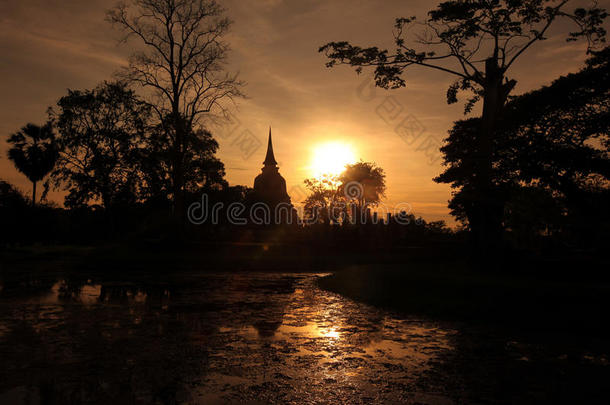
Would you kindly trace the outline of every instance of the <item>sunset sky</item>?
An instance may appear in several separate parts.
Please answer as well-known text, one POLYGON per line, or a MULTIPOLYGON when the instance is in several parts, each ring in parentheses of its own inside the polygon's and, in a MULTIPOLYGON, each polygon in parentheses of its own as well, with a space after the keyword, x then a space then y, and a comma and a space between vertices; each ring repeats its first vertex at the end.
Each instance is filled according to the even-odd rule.
MULTIPOLYGON (((454 78, 444 73, 415 68, 406 72, 407 88, 387 92, 377 88, 372 94, 367 71, 358 77, 350 67, 325 68, 325 56, 316 52, 325 42, 346 40, 362 46, 377 45, 391 46, 393 20, 397 17, 415 15, 421 18, 436 2, 401 0, 366 1, 356 0, 230 0, 221 2, 234 22, 231 34, 226 37, 232 48, 229 70, 238 71, 247 84, 244 90, 249 99, 240 100, 232 112, 239 121, 238 129, 230 134, 227 128, 214 131, 221 145, 219 156, 225 164, 229 183, 251 186, 262 165, 269 125, 273 131, 275 155, 294 202, 302 200, 303 180, 316 172, 312 164, 316 150, 326 143, 343 145, 352 150, 356 158, 377 162, 387 173, 387 205, 410 203, 415 213, 429 220, 444 219, 453 224, 447 208, 451 188, 431 181, 442 169, 440 158, 430 164, 431 154, 420 142, 436 145, 444 138, 453 121, 462 118, 463 103, 447 106, 444 94, 454 78), (246 157, 235 139, 244 130, 260 139, 261 147, 246 157), (422 133, 417 142, 408 145, 395 130, 402 120, 422 133)), ((93 88, 124 64, 133 46, 116 43, 119 35, 104 19, 105 10, 115 5, 115 0, 2 0, 0 4, 0 73, 2 84, 0 95, 0 177, 29 193, 30 185, 26 178, 15 170, 6 157, 6 138, 28 122, 44 124, 47 109, 70 89, 93 88)), ((565 43, 567 27, 559 23, 549 34, 549 39, 535 46, 515 64, 510 76, 519 82, 513 94, 518 94, 549 83, 559 75, 578 70, 585 58, 586 43, 565 43)), ((60 203, 63 199, 60 193, 50 193, 51 199, 60 203)), ((610 8, 610 0, 598 1, 601 7, 610 8)), ((574 5, 590 4, 585 1, 574 5)))

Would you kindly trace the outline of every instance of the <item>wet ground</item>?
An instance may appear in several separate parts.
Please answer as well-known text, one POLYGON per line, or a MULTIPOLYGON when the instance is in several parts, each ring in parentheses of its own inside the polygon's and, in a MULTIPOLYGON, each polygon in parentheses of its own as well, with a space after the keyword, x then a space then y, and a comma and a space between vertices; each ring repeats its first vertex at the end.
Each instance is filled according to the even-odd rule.
POLYGON ((562 397, 562 382, 571 369, 565 365, 586 363, 597 371, 595 375, 607 375, 608 363, 606 355, 564 354, 558 349, 541 347, 456 326, 403 316, 361 304, 318 288, 316 280, 324 274, 223 273, 174 277, 171 281, 145 278, 130 283, 92 278, 31 278, 3 284, 0 295, 0 403, 143 403, 285 403, 398 403, 425 404, 543 402, 562 397), (523 397, 514 398, 515 387, 524 383, 523 397), (538 373, 547 373, 539 385, 529 383, 537 380, 538 373), (549 396, 549 384, 557 384, 555 394, 549 396))

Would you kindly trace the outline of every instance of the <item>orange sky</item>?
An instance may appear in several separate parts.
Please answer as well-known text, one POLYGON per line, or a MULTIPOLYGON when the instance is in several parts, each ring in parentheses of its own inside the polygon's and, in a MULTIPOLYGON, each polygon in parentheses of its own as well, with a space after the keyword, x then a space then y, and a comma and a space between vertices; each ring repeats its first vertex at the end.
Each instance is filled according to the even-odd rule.
MULTIPOLYGON (((407 88, 391 91, 376 90, 371 94, 369 75, 357 76, 349 67, 325 68, 325 58, 317 52, 319 46, 329 41, 348 40, 360 45, 391 45, 391 29, 395 17, 416 15, 422 18, 434 2, 406 0, 365 1, 361 0, 231 0, 222 1, 234 22, 233 31, 227 38, 232 47, 231 69, 237 70, 248 84, 245 90, 249 98, 241 101, 233 113, 239 120, 239 132, 247 131, 260 139, 261 147, 245 159, 234 134, 224 130, 215 131, 221 146, 219 156, 225 164, 229 183, 252 185, 264 158, 268 125, 273 127, 275 155, 294 201, 302 199, 298 187, 311 173, 309 167, 315 147, 324 142, 335 141, 350 144, 359 159, 375 162, 386 170, 388 191, 385 204, 410 203, 415 214, 429 220, 444 219, 452 223, 447 207, 451 189, 430 180, 443 170, 439 159, 431 163, 423 141, 435 146, 444 138, 453 121, 462 118, 463 103, 448 106, 445 101, 446 88, 454 79, 444 73, 415 68, 407 72, 407 88), (395 127, 404 120, 421 136, 410 146, 398 134, 395 127)), ((30 186, 24 176, 16 171, 6 157, 6 138, 27 122, 44 123, 46 109, 66 93, 66 89, 92 88, 112 75, 126 60, 130 47, 117 44, 117 34, 104 20, 104 12, 116 2, 99 0, 17 0, 0 2, 0 44, 3 54, 0 64, 1 89, 0 98, 0 177, 29 192, 30 186)), ((565 43, 566 28, 558 25, 549 35, 549 39, 528 52, 514 65, 510 76, 519 81, 514 94, 534 89, 565 73, 578 70, 585 58, 583 42, 565 43)), ((61 194, 50 193, 52 199, 62 202, 61 194)), ((610 0, 603 0, 599 5, 610 9, 610 0)), ((585 1, 575 1, 574 5, 589 4, 585 1)))

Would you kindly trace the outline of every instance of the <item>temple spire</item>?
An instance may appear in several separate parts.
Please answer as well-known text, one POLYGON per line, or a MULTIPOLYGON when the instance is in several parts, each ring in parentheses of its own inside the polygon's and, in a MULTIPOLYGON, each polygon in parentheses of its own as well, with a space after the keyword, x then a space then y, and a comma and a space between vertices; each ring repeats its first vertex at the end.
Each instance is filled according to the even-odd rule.
POLYGON ((271 126, 269 129, 268 147, 265 160, 264 160, 263 164, 266 166, 276 166, 277 164, 276 159, 275 161, 272 144, 271 130, 271 126))

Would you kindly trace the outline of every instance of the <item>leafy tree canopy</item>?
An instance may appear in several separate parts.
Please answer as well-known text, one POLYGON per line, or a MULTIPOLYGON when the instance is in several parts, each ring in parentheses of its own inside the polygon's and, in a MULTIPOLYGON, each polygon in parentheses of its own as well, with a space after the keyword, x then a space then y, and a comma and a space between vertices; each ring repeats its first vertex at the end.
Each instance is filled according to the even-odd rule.
POLYGON ((132 203, 139 200, 142 184, 141 161, 142 149, 149 123, 149 107, 136 97, 135 93, 122 82, 105 82, 92 90, 69 90, 67 95, 61 98, 57 104, 57 109, 50 109, 50 114, 60 134, 59 141, 61 152, 59 164, 52 177, 55 187, 65 187, 69 192, 65 202, 68 207, 86 205, 91 202, 100 203, 106 208, 123 203, 132 203))

